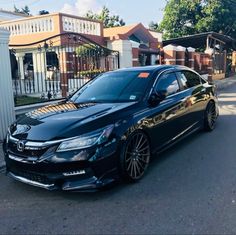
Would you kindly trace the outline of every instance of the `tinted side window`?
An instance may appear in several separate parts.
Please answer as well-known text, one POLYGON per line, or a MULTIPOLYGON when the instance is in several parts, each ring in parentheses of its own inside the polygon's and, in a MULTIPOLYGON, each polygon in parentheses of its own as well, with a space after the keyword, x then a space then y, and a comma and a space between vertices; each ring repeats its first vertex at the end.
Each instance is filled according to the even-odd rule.
POLYGON ((185 89, 186 88, 190 88, 198 85, 201 84, 200 77, 196 74, 190 71, 183 71, 179 73, 181 75, 179 76, 182 83, 185 89))
POLYGON ((177 79, 175 75, 175 73, 167 73, 169 74, 165 74, 162 76, 161 77, 157 83, 155 90, 160 93, 165 94, 166 96, 174 94, 180 91, 180 88, 177 79))
POLYGON ((182 85, 184 89, 188 89, 189 88, 187 83, 187 79, 183 73, 181 72, 177 72, 176 74, 182 85))
POLYGON ((201 81, 202 84, 208 83, 207 82, 204 78, 200 77, 201 81))

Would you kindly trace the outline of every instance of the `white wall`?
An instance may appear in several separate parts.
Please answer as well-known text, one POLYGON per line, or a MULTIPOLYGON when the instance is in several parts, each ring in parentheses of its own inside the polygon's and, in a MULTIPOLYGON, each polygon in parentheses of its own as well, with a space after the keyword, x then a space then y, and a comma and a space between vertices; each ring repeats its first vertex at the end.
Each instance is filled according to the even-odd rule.
POLYGON ((0 140, 3 140, 7 131, 8 126, 15 120, 14 102, 13 93, 12 83, 11 72, 10 61, 9 50, 8 46, 10 33, 6 30, 0 29, 0 140))
POLYGON ((108 48, 112 50, 119 51, 120 61, 120 68, 132 67, 133 63, 132 65, 133 58, 132 51, 132 43, 128 40, 115 40, 117 41, 109 42, 108 41, 108 45, 107 43, 108 48))

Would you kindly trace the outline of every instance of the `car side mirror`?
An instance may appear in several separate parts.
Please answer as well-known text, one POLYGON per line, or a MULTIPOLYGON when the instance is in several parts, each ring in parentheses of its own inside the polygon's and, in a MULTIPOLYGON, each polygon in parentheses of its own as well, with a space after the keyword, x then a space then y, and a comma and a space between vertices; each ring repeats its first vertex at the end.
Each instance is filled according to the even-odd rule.
POLYGON ((155 92, 157 93, 152 93, 149 98, 148 103, 152 106, 156 106, 162 101, 166 98, 166 96, 164 92, 155 92))

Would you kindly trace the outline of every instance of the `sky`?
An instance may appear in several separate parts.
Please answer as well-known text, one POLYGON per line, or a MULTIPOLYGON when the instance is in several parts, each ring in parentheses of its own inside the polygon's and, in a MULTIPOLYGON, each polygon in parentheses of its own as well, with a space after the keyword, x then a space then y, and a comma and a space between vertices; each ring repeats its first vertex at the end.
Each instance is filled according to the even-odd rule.
POLYGON ((113 14, 118 14, 127 24, 142 23, 146 26, 152 21, 156 22, 160 22, 163 16, 163 10, 166 4, 166 0, 0 0, 0 8, 7 10, 12 10, 14 5, 16 5, 18 9, 28 4, 32 14, 38 14, 39 10, 47 10, 51 13, 56 12, 63 12, 77 15, 84 16, 87 11, 91 10, 94 12, 99 12, 103 6, 107 6, 113 14))

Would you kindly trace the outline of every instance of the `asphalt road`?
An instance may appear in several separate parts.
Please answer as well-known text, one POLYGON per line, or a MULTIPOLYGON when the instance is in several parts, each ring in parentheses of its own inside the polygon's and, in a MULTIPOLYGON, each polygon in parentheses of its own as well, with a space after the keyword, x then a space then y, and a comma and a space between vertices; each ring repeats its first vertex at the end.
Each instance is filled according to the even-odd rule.
POLYGON ((236 84, 221 93, 220 98, 221 114, 214 132, 210 133, 197 133, 172 148, 153 161, 145 178, 136 184, 120 184, 109 190, 97 193, 73 193, 51 192, 25 185, 14 181, 0 174, 0 234, 47 234, 51 233, 68 234, 77 233, 88 234, 118 234, 122 233, 135 234, 177 234, 231 234, 236 233, 236 84))

